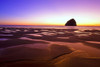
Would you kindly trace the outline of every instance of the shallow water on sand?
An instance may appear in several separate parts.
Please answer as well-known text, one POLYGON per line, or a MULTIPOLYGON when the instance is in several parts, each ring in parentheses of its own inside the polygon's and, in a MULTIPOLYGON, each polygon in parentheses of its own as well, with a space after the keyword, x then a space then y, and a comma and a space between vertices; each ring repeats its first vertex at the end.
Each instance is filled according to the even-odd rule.
POLYGON ((51 26, 52 27, 44 26, 24 26, 3 26, 1 27, 0 28, 0 63, 0 67, 23 67, 21 66, 27 67, 26 65, 30 66, 31 67, 67 67, 99 67, 100 65, 100 31, 100 27, 78 27, 80 26, 74 27, 67 27, 61 26, 57 27, 51 26))

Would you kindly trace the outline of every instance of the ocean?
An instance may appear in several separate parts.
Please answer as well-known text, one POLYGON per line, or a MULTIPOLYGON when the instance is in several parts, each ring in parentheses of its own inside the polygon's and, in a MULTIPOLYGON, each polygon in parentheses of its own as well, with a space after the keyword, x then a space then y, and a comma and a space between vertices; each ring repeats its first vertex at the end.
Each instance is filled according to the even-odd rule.
POLYGON ((100 30, 100 26, 42 26, 30 25, 0 25, 0 27, 5 27, 18 28, 49 28, 53 29, 51 28, 56 29, 89 29, 89 30, 93 29, 100 30))

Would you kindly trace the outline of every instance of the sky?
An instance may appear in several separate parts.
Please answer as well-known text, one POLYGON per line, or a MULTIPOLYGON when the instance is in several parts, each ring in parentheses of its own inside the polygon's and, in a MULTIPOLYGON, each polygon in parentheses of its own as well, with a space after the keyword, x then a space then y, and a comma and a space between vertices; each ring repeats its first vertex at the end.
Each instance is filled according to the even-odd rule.
POLYGON ((0 0, 0 25, 63 25, 69 20, 73 18, 76 20, 78 25, 81 26, 100 26, 100 0, 0 0))

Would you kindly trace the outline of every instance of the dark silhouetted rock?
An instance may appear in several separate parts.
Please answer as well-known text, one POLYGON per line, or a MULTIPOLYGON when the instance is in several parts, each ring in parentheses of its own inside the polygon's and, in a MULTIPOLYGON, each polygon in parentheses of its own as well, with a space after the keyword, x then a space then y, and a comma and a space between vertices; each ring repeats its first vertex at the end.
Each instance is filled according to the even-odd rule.
POLYGON ((65 25, 66 26, 77 26, 76 21, 73 19, 71 19, 68 21, 67 22, 65 25))

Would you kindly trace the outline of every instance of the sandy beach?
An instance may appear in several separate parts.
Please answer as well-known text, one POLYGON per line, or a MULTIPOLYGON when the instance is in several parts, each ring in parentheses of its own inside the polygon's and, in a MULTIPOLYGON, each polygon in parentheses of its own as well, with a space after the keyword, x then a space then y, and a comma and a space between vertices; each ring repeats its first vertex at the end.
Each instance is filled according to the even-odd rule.
POLYGON ((64 29, 46 28, 12 28, 8 27, 6 28, 4 27, 0 27, 0 67, 100 67, 100 30, 94 29, 64 29))

